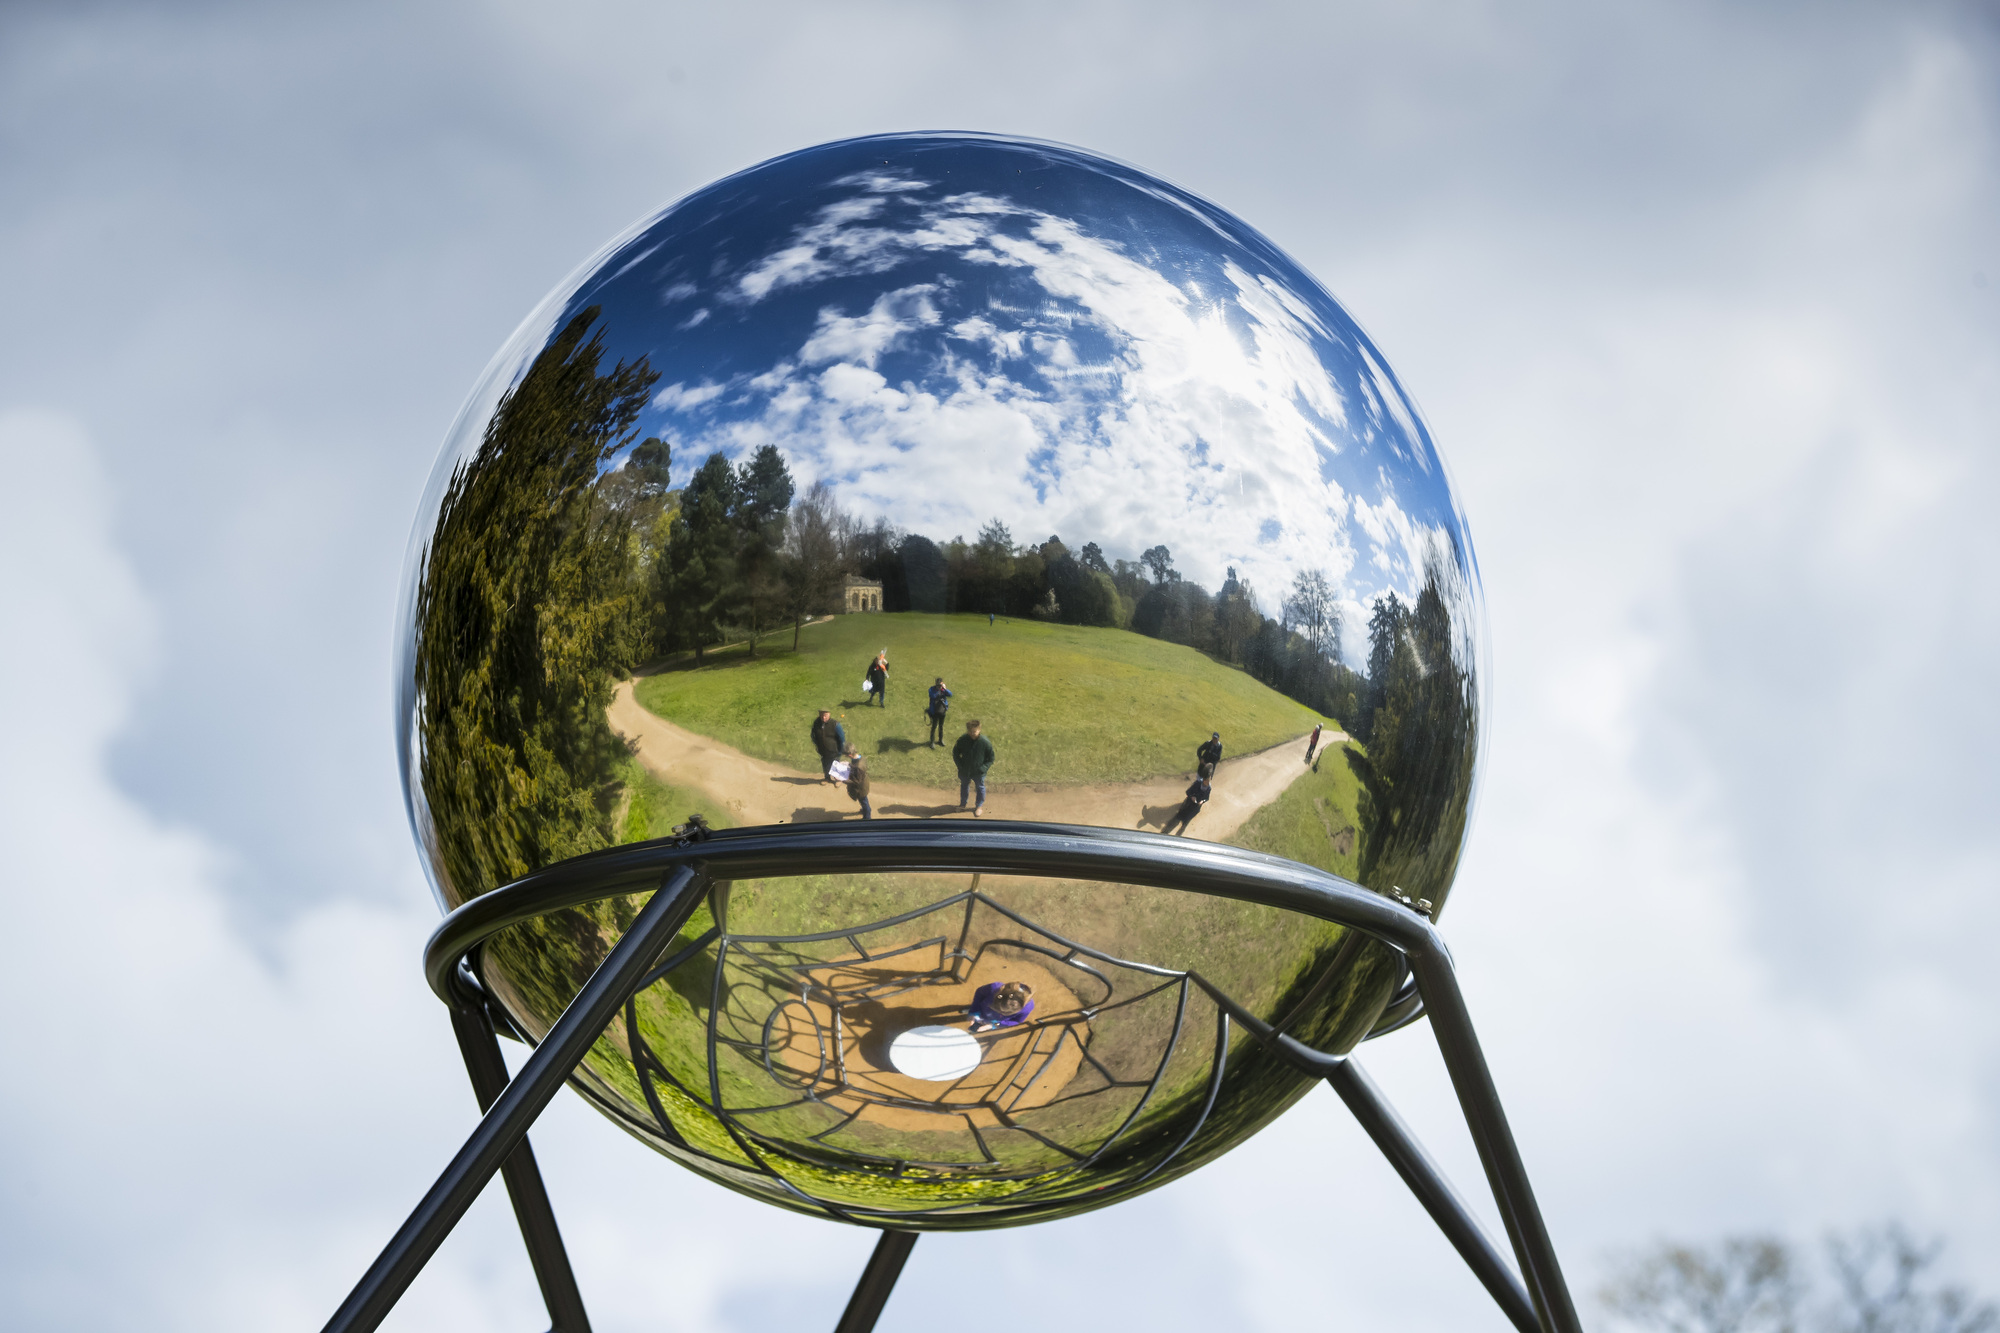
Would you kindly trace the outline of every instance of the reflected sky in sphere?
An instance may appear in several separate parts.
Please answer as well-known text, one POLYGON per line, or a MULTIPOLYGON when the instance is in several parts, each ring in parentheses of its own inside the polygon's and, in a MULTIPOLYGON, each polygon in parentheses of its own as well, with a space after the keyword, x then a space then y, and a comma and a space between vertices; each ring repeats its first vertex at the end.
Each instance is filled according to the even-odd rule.
MULTIPOLYGON (((592 881, 591 853, 675 836, 692 813, 751 838, 788 823, 981 818, 1207 840, 1314 866, 1434 916, 1446 903, 1464 841, 1480 738, 1482 609, 1472 548, 1441 461, 1413 406, 1352 318, 1300 267, 1239 219, 1144 173, 1068 147, 939 133, 850 140, 777 158, 689 195, 610 244, 531 315, 488 369, 446 443, 417 522, 404 607, 398 726, 413 825, 444 908, 555 866, 592 881)), ((992 1227, 1101 1206, 1210 1161, 1295 1102, 1312 1080, 1231 1026, 1231 1011, 1331 1053, 1403 1021, 1401 961, 1381 942, 1298 913, 1129 885, 918 872, 724 883, 575 1085, 629 1131, 707 1176, 789 1208, 874 1211, 918 1227, 992 1227), (910 1027, 963 1021, 978 984, 1033 985, 1037 1015, 948 1089, 913 1085, 887 1054, 910 1027)), ((483 949, 479 975, 521 1032, 539 1040, 630 925, 640 889, 606 880, 597 900, 523 923, 483 949)))
POLYGON ((740 459, 765 442, 782 446, 801 485, 826 477, 851 509, 942 540, 998 517, 1022 540, 1094 540, 1114 559, 1166 543, 1182 575, 1213 589, 1233 566, 1270 601, 1300 568, 1323 569, 1335 588, 1354 644, 1372 598, 1388 590, 1414 601, 1427 552, 1443 544, 1477 586, 1472 551, 1441 460, 1414 405, 1356 322, 1311 276, 1261 234, 1212 204, 1135 169, 1068 147, 978 136, 921 134, 856 140, 803 150, 729 177, 666 208, 595 259, 575 291, 544 309, 515 342, 512 373, 578 311, 600 307, 608 359, 647 359, 662 378, 639 427, 672 443, 678 485, 714 450, 740 459))

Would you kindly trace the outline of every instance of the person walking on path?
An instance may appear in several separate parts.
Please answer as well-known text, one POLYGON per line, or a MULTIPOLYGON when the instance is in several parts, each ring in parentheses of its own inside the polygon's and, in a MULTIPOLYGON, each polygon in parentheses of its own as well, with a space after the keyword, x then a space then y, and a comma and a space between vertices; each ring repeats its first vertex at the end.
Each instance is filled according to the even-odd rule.
POLYGON ((1187 788, 1185 800, 1164 828, 1163 833, 1173 835, 1177 823, 1182 834, 1213 793, 1209 777, 1212 770, 1204 764, 1203 770, 1187 788))
POLYGON ((1213 767, 1219 765, 1223 753, 1223 749, 1218 733, 1212 733, 1211 738, 1197 749, 1198 766, 1204 764, 1213 767))
POLYGON ((1318 746, 1321 737, 1323 724, 1317 722, 1310 735, 1304 763, 1308 765, 1312 764, 1314 754, 1318 746))
POLYGON ((810 733, 812 742, 821 760, 823 782, 829 783, 833 781, 828 772, 832 764, 848 747, 843 726, 832 717, 830 710, 821 709, 812 725, 810 733))
POLYGON ((952 694, 942 677, 938 677, 928 692, 929 701, 927 711, 929 722, 929 736, 928 745, 935 747, 944 744, 944 726, 952 694))
POLYGON ((995 753, 991 742, 981 734, 981 720, 972 718, 967 724, 965 734, 956 741, 952 751, 960 782, 959 809, 965 809, 969 792, 976 792, 976 801, 973 807, 973 815, 980 818, 986 796, 986 775, 995 761, 995 753))
POLYGON ((870 792, 870 780, 865 761, 856 750, 849 748, 844 756, 848 763, 849 777, 846 785, 847 795, 858 802, 863 820, 872 820, 872 809, 869 798, 870 792))
POLYGON ((886 708, 886 683, 888 671, 887 650, 885 646, 875 657, 867 669, 866 677, 872 687, 871 694, 874 702, 880 706, 886 708))
POLYGON ((1027 983, 1015 981, 994 981, 981 986, 975 993, 968 1012, 971 1020, 969 1031, 975 1034, 987 1028, 1003 1028, 1015 1026, 1027 1020, 1034 1008, 1032 989, 1027 983))

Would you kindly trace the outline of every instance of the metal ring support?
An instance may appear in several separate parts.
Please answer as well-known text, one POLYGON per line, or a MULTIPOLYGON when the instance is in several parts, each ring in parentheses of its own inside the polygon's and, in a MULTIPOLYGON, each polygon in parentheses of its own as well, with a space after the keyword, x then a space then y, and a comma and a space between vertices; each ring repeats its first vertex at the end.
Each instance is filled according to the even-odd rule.
POLYGON ((1444 942, 1428 918, 1348 880, 1289 860, 1234 847, 1144 832, 1008 821, 911 821, 760 826, 718 831, 697 842, 662 840, 603 851, 561 863, 468 901, 444 919, 425 948, 425 972, 432 989, 449 1003, 452 972, 459 958, 501 929, 551 912, 625 894, 650 892, 665 871, 695 863, 718 880, 814 874, 913 871, 1013 874, 1107 881, 1189 891, 1268 905, 1359 928, 1408 954, 1451 961, 1444 942))
MULTIPOLYGON (((1411 972, 1370 1036, 1429 1017, 1525 1282, 1506 1271, 1472 1218, 1391 1111, 1365 1113, 1362 1120, 1518 1327, 1552 1333, 1582 1331, 1471 1023, 1443 940, 1425 916, 1342 878, 1273 856, 1222 845, 1134 831, 1010 822, 886 821, 863 825, 825 824, 726 830, 695 840, 660 841, 608 850, 554 866, 468 902, 442 921, 425 949, 426 980, 447 1003, 462 1007, 470 997, 461 962, 499 930, 560 910, 620 895, 649 895, 671 881, 685 894, 689 871, 699 881, 823 874, 910 871, 1016 874, 1144 885, 1241 900, 1297 912, 1360 930, 1402 952, 1411 972)), ((1317 1052, 1230 1005, 1234 1018, 1304 1071, 1331 1078, 1349 1102, 1380 1100, 1342 1057, 1317 1052)), ((595 975, 584 990, 609 1002, 609 988, 632 989, 670 936, 656 936, 663 921, 651 922, 645 960, 621 946, 624 982, 595 975)), ((508 1116, 497 1103, 481 1130, 518 1140, 535 1111, 524 1105, 508 1116), (511 1132, 493 1122, 515 1120, 511 1132)), ((562 1079, 546 1045, 536 1053, 538 1094, 562 1079)), ((570 1042, 582 1038, 592 1019, 577 1011, 558 1024, 570 1042)), ((410 1274, 362 1285, 400 1288, 410 1274)), ((373 1327, 367 1318, 346 1325, 338 1315, 333 1326, 373 1327)), ((683 899, 672 912, 683 919, 693 902, 683 899)))

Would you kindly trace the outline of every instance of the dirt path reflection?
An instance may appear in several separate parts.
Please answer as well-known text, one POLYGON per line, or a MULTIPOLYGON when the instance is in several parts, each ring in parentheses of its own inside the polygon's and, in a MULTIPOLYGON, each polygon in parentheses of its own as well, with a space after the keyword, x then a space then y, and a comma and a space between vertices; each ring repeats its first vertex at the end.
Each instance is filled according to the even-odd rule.
MULTIPOLYGON (((703 790, 745 825, 860 818, 842 787, 826 785, 808 773, 759 760, 717 740, 688 731, 640 706, 631 679, 617 685, 607 716, 614 731, 637 744, 637 759, 666 783, 703 790)), ((1181 801, 1191 773, 1139 783, 1005 787, 991 791, 985 810, 988 817, 1119 827, 1162 828, 1181 801)), ((1305 769, 1302 735, 1257 753, 1224 759, 1214 779, 1212 798, 1188 833, 1212 841, 1226 840, 1256 811, 1276 799, 1305 769)), ((877 781, 872 785, 871 802, 878 817, 972 817, 958 809, 956 789, 877 781)), ((1346 734, 1329 730, 1322 738, 1323 748, 1346 741, 1346 734)), ((803 751, 805 722, 800 725, 803 751)))

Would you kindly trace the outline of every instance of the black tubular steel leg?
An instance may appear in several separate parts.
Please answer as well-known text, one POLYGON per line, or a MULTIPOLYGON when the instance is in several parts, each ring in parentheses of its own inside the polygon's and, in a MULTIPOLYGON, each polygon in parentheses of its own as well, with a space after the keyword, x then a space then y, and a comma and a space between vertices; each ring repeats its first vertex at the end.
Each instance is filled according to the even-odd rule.
POLYGON ((1543 1333, 1527 1289, 1509 1268, 1503 1256, 1409 1128, 1357 1063, 1350 1058, 1326 1077, 1328 1081, 1520 1333, 1543 1333))
POLYGON ((1410 956, 1439 1048, 1478 1151, 1544 1333, 1582 1333, 1582 1329, 1489 1070, 1476 1037, 1450 961, 1442 951, 1411 952, 1410 956))
MULTIPOLYGON (((588 1317, 529 1141, 525 1137, 500 1169, 551 1321, 551 1333, 591 1333, 588 1317)), ((451 1018, 482 1114, 488 1111, 507 1086, 509 1078, 491 1021, 483 1009, 474 1004, 452 1006, 451 1018)))
POLYGON ((499 1097, 453 1160, 327 1324, 324 1333, 372 1333, 470 1205, 523 1139, 530 1127, 698 905, 706 880, 684 865, 674 870, 499 1097))
POLYGON ((836 1328, 836 1333, 871 1333, 918 1238, 918 1233, 884 1230, 836 1328))

